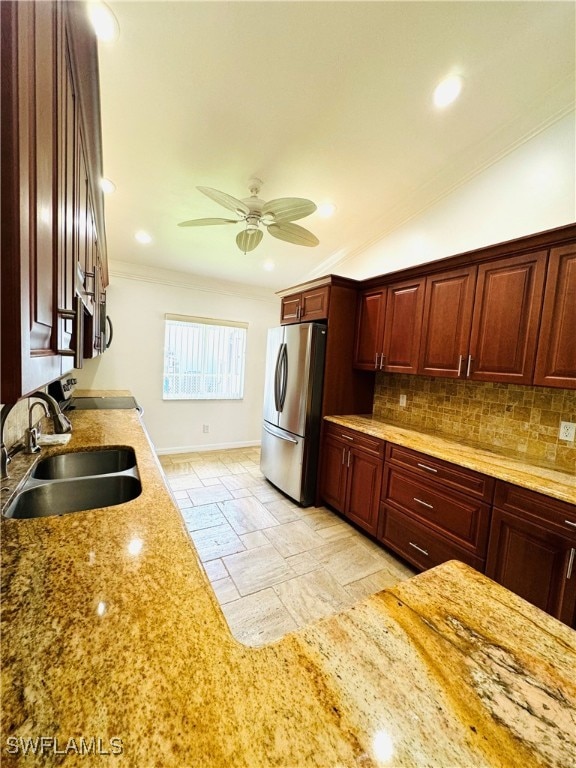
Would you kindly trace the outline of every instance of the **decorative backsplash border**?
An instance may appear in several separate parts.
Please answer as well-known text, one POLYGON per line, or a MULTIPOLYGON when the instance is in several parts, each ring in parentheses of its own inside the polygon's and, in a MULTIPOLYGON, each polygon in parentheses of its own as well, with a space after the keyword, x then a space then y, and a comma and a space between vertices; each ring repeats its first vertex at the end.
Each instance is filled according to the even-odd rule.
POLYGON ((373 418, 410 427, 436 431, 447 437, 470 439, 479 443, 514 452, 534 461, 553 465, 560 470, 576 474, 576 444, 557 439, 561 421, 576 422, 576 391, 519 385, 464 381, 420 376, 382 373, 377 375, 373 407, 373 418), (400 406, 400 394, 406 395, 406 406, 400 406))

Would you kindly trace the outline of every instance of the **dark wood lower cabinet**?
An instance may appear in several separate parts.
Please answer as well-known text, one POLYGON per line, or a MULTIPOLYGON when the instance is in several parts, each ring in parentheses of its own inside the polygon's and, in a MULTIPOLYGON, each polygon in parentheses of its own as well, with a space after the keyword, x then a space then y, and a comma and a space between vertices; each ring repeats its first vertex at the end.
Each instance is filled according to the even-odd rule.
POLYGON ((533 604, 576 629, 576 507, 506 483, 498 482, 495 503, 503 507, 494 506, 486 570, 488 576, 533 604))
POLYGON ((378 521, 378 512, 382 475, 384 442, 333 424, 328 424, 325 429, 322 453, 322 465, 320 487, 320 495, 323 501, 373 536, 377 535, 378 521))

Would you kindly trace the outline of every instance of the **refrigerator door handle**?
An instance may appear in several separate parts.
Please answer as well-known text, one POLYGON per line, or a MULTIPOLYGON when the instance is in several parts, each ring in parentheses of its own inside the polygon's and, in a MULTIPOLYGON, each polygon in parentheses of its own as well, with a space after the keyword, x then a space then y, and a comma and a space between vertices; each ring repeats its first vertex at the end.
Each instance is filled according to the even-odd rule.
POLYGON ((270 429, 265 425, 263 425, 264 430, 273 436, 291 443, 298 444, 298 440, 295 439, 286 435, 282 435, 275 432, 270 429))
POLYGON ((279 371, 279 405, 278 409, 281 413, 284 407, 287 391, 288 365, 287 343, 282 343, 279 355, 280 364, 279 371))
POLYGON ((280 398, 280 369, 284 344, 280 344, 278 351, 275 368, 274 379, 274 398, 276 411, 281 411, 280 398))

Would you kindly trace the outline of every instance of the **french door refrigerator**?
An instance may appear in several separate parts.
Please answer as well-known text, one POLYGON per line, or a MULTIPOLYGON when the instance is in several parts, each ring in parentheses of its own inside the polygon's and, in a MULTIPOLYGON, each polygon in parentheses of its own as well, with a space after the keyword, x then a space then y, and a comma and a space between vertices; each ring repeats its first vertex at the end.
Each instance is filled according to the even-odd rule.
POLYGON ((268 333, 261 455, 260 467, 265 477, 288 496, 304 506, 308 506, 314 502, 318 461, 325 351, 326 347, 326 326, 319 323, 303 323, 270 329, 268 333))

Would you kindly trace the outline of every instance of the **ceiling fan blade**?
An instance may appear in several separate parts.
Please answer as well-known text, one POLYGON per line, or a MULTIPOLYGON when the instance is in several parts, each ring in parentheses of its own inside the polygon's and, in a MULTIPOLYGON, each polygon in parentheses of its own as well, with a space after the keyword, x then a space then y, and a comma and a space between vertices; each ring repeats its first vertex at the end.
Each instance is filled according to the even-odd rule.
POLYGON ((303 218, 313 213, 317 207, 312 201, 301 198, 278 198, 268 202, 263 206, 262 215, 271 214, 274 216, 274 223, 288 222, 303 218))
POLYGON ((226 208, 235 212, 239 215, 246 215, 250 213, 249 207, 242 201, 228 194, 212 188, 200 186, 196 188, 213 200, 226 208))
POLYGON ((306 229, 298 225, 287 222, 280 224, 271 224, 268 228, 268 232, 276 238, 292 243, 311 247, 319 244, 318 238, 312 233, 306 229))
POLYGON ((264 233, 258 229, 255 230, 251 229, 250 230, 246 229, 239 233, 236 238, 236 242, 240 250, 245 253, 249 252, 256 248, 261 241, 264 233))
POLYGON ((235 224, 240 222, 243 220, 233 220, 221 218, 202 218, 200 219, 190 220, 182 222, 177 225, 180 227, 199 226, 218 225, 231 223, 235 224))

